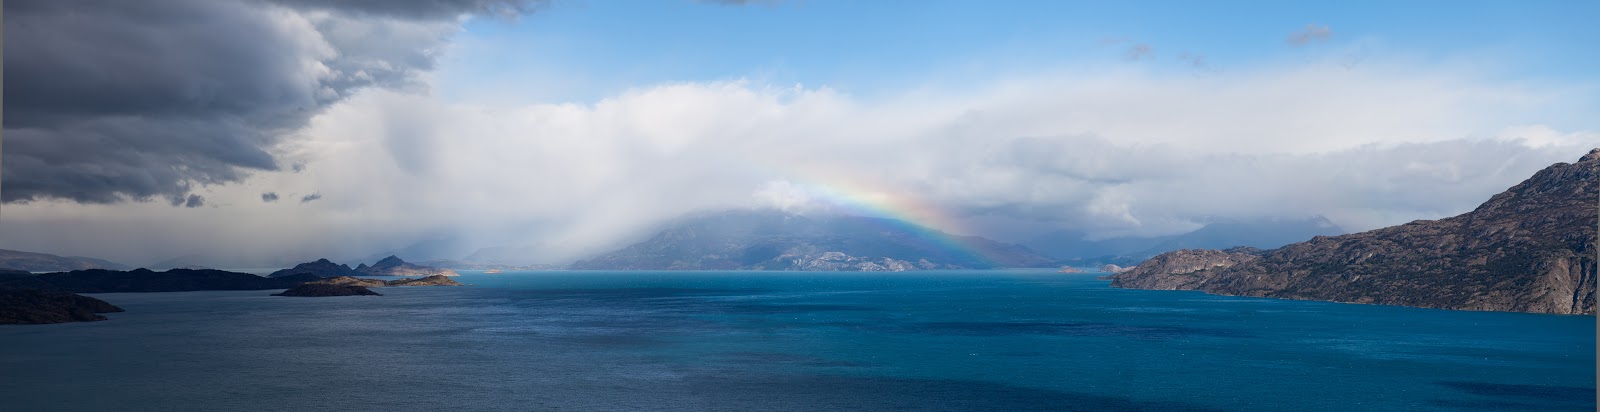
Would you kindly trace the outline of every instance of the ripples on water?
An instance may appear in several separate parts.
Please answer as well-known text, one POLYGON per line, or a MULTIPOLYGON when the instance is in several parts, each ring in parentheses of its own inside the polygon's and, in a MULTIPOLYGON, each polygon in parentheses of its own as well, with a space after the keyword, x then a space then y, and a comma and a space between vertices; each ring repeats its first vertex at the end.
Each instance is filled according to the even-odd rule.
POLYGON ((1467 312, 1213 296, 1189 292, 1116 290, 1091 275, 990 271, 884 274, 705 272, 536 272, 462 276, 475 286, 454 288, 386 288, 382 297, 290 298, 265 296, 272 291, 96 295, 128 310, 105 322, 0 328, 0 410, 397 410, 1339 410, 1595 410, 1593 317, 1467 312))

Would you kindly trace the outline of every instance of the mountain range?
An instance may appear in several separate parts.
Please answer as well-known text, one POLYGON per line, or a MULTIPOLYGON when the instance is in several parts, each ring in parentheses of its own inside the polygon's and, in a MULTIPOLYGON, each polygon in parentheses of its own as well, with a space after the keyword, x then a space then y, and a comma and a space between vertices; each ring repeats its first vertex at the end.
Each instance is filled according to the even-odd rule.
POLYGON ((0 269, 11 269, 32 272, 61 272, 88 269, 115 269, 119 270, 130 269, 127 265, 100 259, 72 256, 66 257, 49 254, 0 249, 0 269))
POLYGON ((939 269, 1018 267, 1049 267, 1054 261, 1023 246, 999 242, 975 236, 958 236, 892 219, 837 215, 809 215, 770 210, 733 210, 691 216, 673 223, 649 239, 610 253, 574 263, 571 269, 640 270, 811 270, 834 271, 897 271, 939 269))
POLYGON ((1183 249, 1218 249, 1241 246, 1269 249, 1317 236, 1341 235, 1347 232, 1322 216, 1300 219, 1225 220, 1209 223, 1194 231, 1175 235, 1148 237, 1121 237, 1091 240, 1086 232, 1064 230, 1050 232, 1025 242, 1027 246, 1057 259, 1085 261, 1084 265, 1107 263, 1130 264, 1161 253, 1183 249))
POLYGON ((1595 149, 1575 163, 1557 163, 1486 201, 1473 211, 1440 220, 1420 220, 1397 226, 1339 236, 1321 236, 1275 249, 1183 250, 1157 255, 1129 271, 1112 275, 1112 286, 1125 288, 1198 290, 1218 294, 1456 309, 1571 314, 1595 314, 1597 220, 1600 216, 1600 149, 1595 149))
POLYGON ((267 277, 274 278, 308 274, 323 278, 366 276, 414 276, 419 277, 436 276, 459 276, 454 270, 410 263, 392 255, 381 259, 370 266, 363 263, 354 268, 344 264, 337 264, 327 259, 321 259, 311 262, 301 263, 291 268, 279 270, 271 273, 267 277))

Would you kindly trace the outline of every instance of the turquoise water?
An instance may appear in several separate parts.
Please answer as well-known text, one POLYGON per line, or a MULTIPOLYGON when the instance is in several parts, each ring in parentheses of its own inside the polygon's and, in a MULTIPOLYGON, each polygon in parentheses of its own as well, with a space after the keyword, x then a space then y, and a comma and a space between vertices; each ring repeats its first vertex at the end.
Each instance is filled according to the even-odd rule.
POLYGON ((882 274, 738 272, 530 272, 461 276, 474 286, 453 288, 384 288, 382 297, 271 298, 268 291, 94 295, 126 309, 106 322, 0 327, 0 410, 689 410, 1595 410, 1595 318, 1587 317, 1470 312, 1214 296, 1193 292, 1119 290, 1090 275, 1032 271, 977 271, 882 274))

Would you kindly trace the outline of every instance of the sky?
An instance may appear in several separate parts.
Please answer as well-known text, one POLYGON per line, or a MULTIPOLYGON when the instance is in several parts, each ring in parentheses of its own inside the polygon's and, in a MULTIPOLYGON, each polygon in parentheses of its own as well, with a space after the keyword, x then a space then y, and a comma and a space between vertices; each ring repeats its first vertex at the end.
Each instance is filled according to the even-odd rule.
POLYGON ((1596 2, 1041 2, 345 0, 163 0, 147 2, 11 0, 5 6, 5 114, 0 169, 0 248, 100 257, 140 266, 179 256, 207 256, 216 265, 278 265, 322 257, 353 260, 428 242, 463 256, 482 247, 520 247, 527 262, 562 263, 618 247, 688 213, 753 207, 840 211, 897 218, 951 232, 1018 242, 1061 229, 1097 238, 1177 234, 1216 221, 1324 216, 1345 229, 1362 230, 1459 214, 1554 162, 1573 162, 1600 142, 1600 52, 1596 2))

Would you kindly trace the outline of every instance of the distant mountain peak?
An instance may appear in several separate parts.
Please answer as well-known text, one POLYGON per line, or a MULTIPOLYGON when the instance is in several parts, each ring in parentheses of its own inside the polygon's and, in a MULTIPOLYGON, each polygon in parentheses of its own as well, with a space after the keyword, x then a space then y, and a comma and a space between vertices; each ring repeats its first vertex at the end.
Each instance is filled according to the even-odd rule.
POLYGON ((61 272, 86 269, 127 269, 126 265, 99 259, 73 256, 66 257, 50 254, 9 250, 0 249, 0 269, 12 269, 35 272, 61 272))
POLYGON ((1253 219, 1215 219, 1195 230, 1182 234, 1152 237, 1124 237, 1090 240, 1083 231, 1059 231, 1048 233, 1028 242, 1027 246, 1060 259, 1104 259, 1108 262, 1125 261, 1129 263, 1165 252, 1184 249, 1222 249, 1238 246, 1245 246, 1269 249, 1319 236, 1344 234, 1348 232, 1323 216, 1316 215, 1308 217, 1277 217, 1253 219))
POLYGON ((937 269, 1008 267, 1050 267, 1053 261, 1024 247, 971 236, 956 236, 908 222, 885 218, 826 213, 800 214, 773 209, 738 209, 718 212, 695 213, 674 221, 651 238, 619 250, 572 264, 574 269, 676 270, 833 270, 889 271, 937 269))
POLYGON ((399 256, 391 255, 387 257, 380 260, 372 265, 372 267, 384 268, 396 266, 406 263, 399 256))

